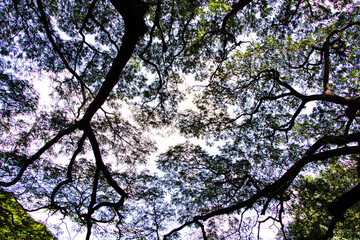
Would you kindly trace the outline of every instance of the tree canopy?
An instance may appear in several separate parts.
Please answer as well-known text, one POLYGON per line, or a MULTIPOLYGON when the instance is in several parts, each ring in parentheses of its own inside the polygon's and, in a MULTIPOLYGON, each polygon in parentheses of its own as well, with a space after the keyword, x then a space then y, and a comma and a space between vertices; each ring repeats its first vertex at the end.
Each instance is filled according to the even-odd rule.
MULTIPOLYGON (((76 1, 50 0, 4 0, 0 5, 1 44, 0 71, 1 157, 0 186, 13 194, 29 210, 47 209, 77 223, 80 232, 85 229, 86 239, 94 235, 110 239, 180 239, 191 233, 191 239, 229 239, 260 238, 263 224, 275 223, 284 239, 289 238, 285 219, 292 210, 288 207, 311 191, 301 177, 310 172, 326 180, 319 170, 339 162, 350 161, 350 166, 334 173, 334 180, 356 170, 360 173, 360 67, 360 7, 358 1, 272 0, 243 0, 235 1, 213 0, 109 0, 76 1), (156 153, 156 138, 151 134, 154 129, 161 132, 165 129, 180 132, 188 141, 173 146, 163 153, 156 153), (51 98, 44 103, 33 85, 40 79, 51 84, 51 98), (198 139, 217 149, 217 153, 211 153, 193 138, 198 139), (184 107, 189 99, 193 104, 184 107)), ((360 200, 360 184, 356 182, 340 190, 329 189, 331 202, 325 211, 328 217, 320 239, 332 239, 335 227, 347 220, 348 213, 360 200)), ((313 198, 311 204, 315 206, 320 198, 313 198)))

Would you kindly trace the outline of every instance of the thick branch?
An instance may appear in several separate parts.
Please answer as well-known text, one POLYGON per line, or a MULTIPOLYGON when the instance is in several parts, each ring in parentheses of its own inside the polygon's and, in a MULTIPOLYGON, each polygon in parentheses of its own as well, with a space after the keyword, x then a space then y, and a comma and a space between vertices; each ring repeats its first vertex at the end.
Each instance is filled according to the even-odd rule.
POLYGON ((360 139, 360 133, 352 133, 354 134, 347 135, 327 136, 325 136, 321 138, 306 151, 305 156, 309 156, 312 155, 321 147, 328 144, 336 145, 340 146, 345 145, 349 143, 356 142, 360 139))
POLYGON ((269 186, 269 187, 273 193, 278 193, 285 190, 291 183, 299 173, 303 167, 305 167, 308 163, 313 162, 326 160, 330 158, 348 155, 353 154, 359 154, 360 152, 360 151, 359 147, 353 146, 355 147, 344 147, 332 150, 326 151, 311 155, 310 156, 306 155, 292 166, 284 175, 273 184, 269 186))
POLYGON ((122 44, 118 53, 114 60, 112 65, 99 91, 94 99, 90 104, 88 108, 80 122, 81 122, 80 128, 84 128, 90 121, 93 116, 102 105, 105 101, 114 87, 117 83, 124 67, 132 55, 136 45, 139 39, 147 30, 143 17, 147 9, 145 4, 138 0, 112 0, 111 2, 118 12, 120 13, 124 20, 125 26, 125 33, 122 40, 122 44))
POLYGON ((328 206, 328 210, 332 216, 334 216, 329 225, 328 224, 328 229, 326 233, 320 238, 318 239, 330 239, 333 237, 335 228, 337 223, 339 222, 343 222, 345 220, 344 215, 349 208, 360 201, 360 184, 354 187, 354 188, 347 192, 346 192, 328 206))
POLYGON ((331 215, 335 217, 338 220, 342 222, 344 219, 344 215, 347 210, 360 200, 360 184, 359 184, 353 188, 347 192, 346 192, 333 202, 329 205, 328 209, 331 215))
POLYGON ((240 0, 231 7, 231 11, 226 14, 223 20, 221 28, 222 31, 226 31, 226 26, 227 22, 231 17, 235 15, 249 4, 253 1, 251 0, 240 0))

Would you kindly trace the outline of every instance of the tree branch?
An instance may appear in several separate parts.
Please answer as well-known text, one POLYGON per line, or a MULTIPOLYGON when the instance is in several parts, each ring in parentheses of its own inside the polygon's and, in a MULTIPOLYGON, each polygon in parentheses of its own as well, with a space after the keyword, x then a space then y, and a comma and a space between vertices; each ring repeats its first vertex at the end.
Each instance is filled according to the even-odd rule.
POLYGON ((51 202, 51 207, 58 209, 59 209, 65 213, 66 212, 65 208, 57 205, 55 201, 55 198, 56 194, 61 187, 67 184, 72 182, 72 172, 73 166, 75 162, 77 156, 81 151, 86 138, 86 136, 84 133, 83 135, 78 142, 78 144, 77 148, 74 152, 71 159, 69 164, 67 168, 67 176, 66 174, 67 179, 58 184, 54 189, 52 193, 50 198, 51 202))
POLYGON ((55 41, 52 35, 53 35, 50 29, 49 22, 48 24, 47 18, 42 1, 40 0, 38 0, 36 1, 40 12, 40 20, 43 24, 45 29, 46 34, 49 40, 55 51, 59 56, 66 68, 76 79, 81 81, 81 79, 80 77, 76 72, 70 65, 68 61, 55 41))
POLYGON ((324 60, 324 67, 323 86, 323 94, 326 95, 333 95, 333 94, 330 88, 329 84, 330 66, 330 44, 327 40, 324 44, 323 48, 324 60))
POLYGON ((234 15, 235 15, 249 4, 253 1, 251 0, 240 0, 232 6, 230 12, 227 13, 224 18, 222 23, 221 30, 222 31, 226 32, 226 25, 228 20, 234 15))
POLYGON ((306 103, 304 102, 302 102, 296 111, 293 115, 290 121, 284 125, 282 127, 281 125, 279 131, 284 131, 286 132, 290 130, 294 126, 295 122, 296 119, 301 112, 304 107, 305 107, 306 103), (286 126, 288 126, 287 128, 283 128, 286 126))
POLYGON ((360 184, 359 184, 344 194, 343 194, 337 199, 331 203, 328 207, 329 213, 333 216, 339 221, 343 222, 344 220, 344 215, 347 210, 359 201, 360 201, 360 184))
POLYGON ((259 191, 247 200, 239 202, 233 205, 210 212, 204 215, 197 216, 193 217, 193 220, 186 222, 179 227, 172 230, 172 231, 165 235, 165 238, 179 231, 185 227, 189 226, 195 223, 200 220, 205 221, 212 217, 231 213, 235 211, 246 207, 247 208, 251 207, 253 204, 261 198, 268 196, 272 196, 273 197, 280 194, 287 189, 292 182, 296 177, 304 166, 311 162, 319 161, 328 159, 334 157, 360 153, 360 149, 358 146, 352 147, 345 147, 326 151, 315 154, 315 151, 325 144, 344 144, 352 142, 357 142, 360 136, 360 133, 358 133, 345 136, 337 136, 325 137, 321 139, 311 147, 309 149, 301 159, 299 160, 289 169, 277 180, 272 184, 259 191))
MULTIPOLYGON (((112 175, 104 163, 101 156, 101 153, 98 142, 97 143, 96 137, 89 123, 88 126, 85 128, 85 132, 91 144, 96 161, 96 165, 101 171, 104 175, 109 184, 117 193, 121 195, 122 199, 128 197, 128 195, 117 183, 113 178, 112 175)), ((123 199, 121 202, 125 200, 123 199)))
POLYGON ((110 0, 113 5, 123 18, 125 23, 125 33, 122 40, 122 44, 118 53, 114 60, 112 65, 99 91, 94 99, 90 104, 82 119, 80 121, 80 129, 83 129, 90 121, 93 116, 106 100, 114 87, 117 83, 124 67, 132 55, 139 38, 147 32, 147 28, 143 17, 147 9, 145 4, 138 0, 110 0))
POLYGON ((100 176, 100 170, 97 166, 95 173, 93 182, 93 186, 92 191, 90 203, 88 207, 88 212, 85 217, 87 228, 86 240, 89 240, 91 235, 92 223, 92 219, 91 215, 92 215, 94 211, 93 206, 94 206, 96 202, 96 199, 98 184, 100 176))
POLYGON ((199 226, 200 226, 202 233, 203 239, 206 240, 207 240, 206 232, 204 227, 203 223, 199 222, 201 221, 196 220, 195 223, 199 226))
POLYGON ((26 160, 24 164, 21 168, 18 174, 12 181, 8 182, 0 182, 0 186, 7 187, 11 186, 17 183, 22 177, 27 168, 35 161, 46 151, 50 148, 56 143, 64 136, 69 134, 75 131, 78 127, 78 123, 76 123, 67 128, 62 130, 52 139, 46 143, 45 143, 43 147, 38 150, 33 156, 26 160))

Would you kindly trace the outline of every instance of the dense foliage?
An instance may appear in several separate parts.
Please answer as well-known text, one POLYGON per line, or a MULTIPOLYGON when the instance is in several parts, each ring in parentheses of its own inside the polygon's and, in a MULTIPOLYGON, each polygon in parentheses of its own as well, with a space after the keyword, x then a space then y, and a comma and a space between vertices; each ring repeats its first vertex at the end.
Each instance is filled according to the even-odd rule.
POLYGON ((32 219, 20 205, 15 200, 10 193, 1 190, 0 193, 0 239, 15 240, 37 239, 38 240, 49 240, 54 239, 51 234, 43 224, 39 223, 32 219))
MULTIPOLYGON (((350 166, 354 163, 349 163, 332 164, 318 174, 320 175, 315 177, 308 175, 300 178, 296 191, 299 195, 296 201, 293 202, 289 210, 294 216, 294 221, 289 225, 287 235, 289 239, 316 239, 324 235, 331 221, 331 217, 328 213, 327 209, 332 202, 344 192, 356 186, 360 181, 357 172, 350 166)), ((334 239, 360 239, 360 204, 358 203, 349 208, 344 217, 344 222, 338 224, 334 230, 334 239)))
MULTIPOLYGON (((352 165, 336 173, 339 177, 359 167, 360 141, 360 80, 360 6, 356 1, 288 0, 181 0, 95 0, 89 1, 37 0, 5 0, 0 3, 0 63, 1 159, 0 186, 12 192, 18 201, 31 210, 46 209, 76 223, 76 232, 85 231, 87 240, 93 235, 106 239, 116 238, 133 239, 172 239, 181 238, 228 239, 260 238, 264 224, 275 224, 285 239, 288 234, 284 219, 288 212, 287 204, 301 201, 301 192, 309 191, 300 176, 340 161, 351 161, 352 165), (189 141, 172 145, 166 152, 156 153, 157 141, 152 132, 177 131, 189 141), (37 93, 35 85, 50 83, 50 100, 42 101, 44 93, 37 93), (198 142, 205 142, 217 150, 213 151, 198 142)), ((337 225, 343 223, 349 210, 360 200, 360 184, 355 183, 333 194, 326 213, 328 217, 321 238, 331 238, 337 225)))

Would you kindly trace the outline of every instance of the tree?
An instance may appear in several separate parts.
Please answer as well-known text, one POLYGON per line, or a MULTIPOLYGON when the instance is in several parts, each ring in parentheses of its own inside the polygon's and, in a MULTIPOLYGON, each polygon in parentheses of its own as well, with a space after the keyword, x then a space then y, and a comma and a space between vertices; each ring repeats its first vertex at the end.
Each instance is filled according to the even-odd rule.
MULTIPOLYGON (((292 192, 301 174, 342 159, 355 161, 360 152, 359 111, 359 40, 359 5, 352 1, 249 0, 231 1, 214 0, 158 1, 124 0, 94 0, 87 2, 52 0, 6 0, 1 5, 1 79, 3 86, 0 92, 2 121, 0 186, 9 189, 29 210, 48 209, 71 219, 86 229, 86 239, 97 233, 131 239, 137 238, 164 239, 180 237, 188 230, 192 236, 207 239, 237 239, 245 236, 252 237, 265 221, 274 221, 284 231, 285 204, 296 197, 292 192), (209 144, 218 146, 218 154, 210 154, 203 148, 190 141, 172 147, 156 159, 158 174, 142 169, 156 149, 154 140, 149 137, 149 130, 167 128, 177 128, 184 136, 202 138, 209 144), (32 86, 32 81, 40 76, 52 82, 52 102, 45 107, 38 102, 38 97, 32 86), (178 106, 188 96, 194 97, 194 107, 184 110, 178 106), (125 115, 123 106, 128 106, 133 114, 130 118, 125 115), (182 85, 192 84, 187 93, 180 90, 182 85)), ((336 224, 343 221, 346 211, 359 201, 359 184, 345 191, 329 207, 330 222, 324 237, 331 237, 336 224)))
MULTIPOLYGON (((301 177, 296 188, 298 195, 297 201, 293 202, 289 210, 293 215, 294 222, 290 223, 286 231, 289 239, 315 239, 320 237, 326 233, 326 227, 331 223, 331 217, 328 213, 329 204, 341 196, 342 193, 356 186, 359 182, 357 171, 353 167, 354 163, 343 163, 341 164, 335 164, 328 166, 315 177, 309 175, 301 177)), ((358 203, 347 210, 344 220, 344 222, 337 224, 334 230, 334 239, 359 239, 359 209, 360 205, 358 203)))
POLYGON ((0 226, 0 238, 9 240, 14 239, 37 239, 42 240, 49 239, 54 239, 51 234, 46 228, 46 226, 33 220, 26 212, 16 201, 11 195, 10 193, 1 190, 0 195, 0 217, 1 221, 0 226))

